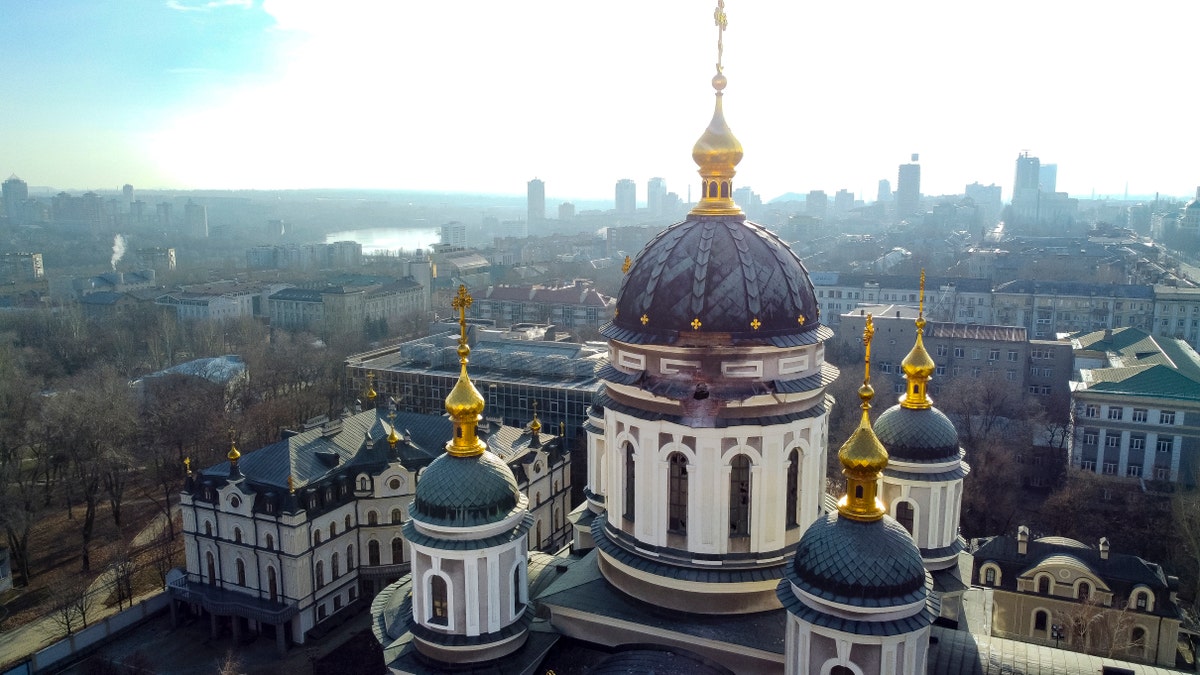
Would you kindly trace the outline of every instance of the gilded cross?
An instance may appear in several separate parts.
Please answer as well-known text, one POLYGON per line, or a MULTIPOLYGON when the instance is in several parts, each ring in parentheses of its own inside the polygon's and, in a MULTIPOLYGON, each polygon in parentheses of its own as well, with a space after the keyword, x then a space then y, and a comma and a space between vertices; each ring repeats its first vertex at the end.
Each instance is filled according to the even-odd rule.
POLYGON ((865 349, 864 376, 864 385, 870 382, 870 344, 875 331, 872 314, 868 314, 864 328, 863 339, 865 349))
POLYGON ((919 309, 919 315, 923 315, 923 307, 925 296, 925 284, 926 280, 925 271, 923 267, 920 274, 919 309))
POLYGON ((186 473, 190 474, 191 472, 191 466, 190 468, 191 462, 190 457, 185 457, 184 461, 186 473))
POLYGON ((644 326, 648 324, 649 320, 648 315, 644 313, 640 319, 641 322, 644 326))
POLYGON ((723 67, 722 63, 723 55, 723 33, 727 27, 727 16, 724 9, 724 0, 718 0, 717 7, 714 12, 714 18, 715 24, 718 28, 718 59, 716 67, 718 73, 723 73, 723 67))
POLYGON ((690 325, 695 330, 699 330, 703 323, 698 318, 694 318, 690 325))
POLYGON ((289 474, 287 481, 288 489, 290 494, 294 494, 295 490, 295 485, 293 476, 289 474))
POLYGON ((804 325, 806 321, 806 317, 803 315, 798 316, 798 321, 799 325, 804 325))
POLYGON ((760 320, 756 316, 750 323, 753 330, 757 330, 760 328, 761 324, 760 320))
POLYGON ((624 260, 622 267, 622 273, 627 273, 631 267, 632 261, 631 257, 627 255, 624 260))
POLYGON ((460 314, 459 325, 460 323, 460 343, 466 344, 466 310, 473 304, 473 299, 467 290, 466 286, 460 284, 459 288, 451 303, 453 309, 458 310, 460 314))

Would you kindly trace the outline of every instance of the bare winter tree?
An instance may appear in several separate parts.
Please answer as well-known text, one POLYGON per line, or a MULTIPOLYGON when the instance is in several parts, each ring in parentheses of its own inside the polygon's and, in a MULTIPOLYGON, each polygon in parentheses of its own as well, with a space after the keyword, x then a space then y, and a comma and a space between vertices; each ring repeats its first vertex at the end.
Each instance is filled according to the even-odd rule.
POLYGON ((72 635, 75 631, 87 627, 87 617, 92 603, 92 599, 88 591, 88 581, 80 576, 72 576, 57 585, 52 592, 50 603, 50 618, 62 631, 66 635, 72 635))
POLYGON ((1137 614, 1129 609, 1127 599, 1112 598, 1112 606, 1106 605, 1094 595, 1054 611, 1054 622, 1061 627, 1068 646, 1074 650, 1111 658, 1122 658, 1130 655, 1130 650, 1145 646, 1145 639, 1135 640, 1133 634, 1137 614))

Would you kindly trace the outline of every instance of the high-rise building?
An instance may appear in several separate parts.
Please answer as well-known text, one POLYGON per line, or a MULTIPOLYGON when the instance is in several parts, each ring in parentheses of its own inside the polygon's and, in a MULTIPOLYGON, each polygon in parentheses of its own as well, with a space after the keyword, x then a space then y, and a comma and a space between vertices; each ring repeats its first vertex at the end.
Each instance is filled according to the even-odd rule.
POLYGON ((1040 158, 1029 156, 1028 151, 1022 151, 1017 160, 1013 191, 1013 200, 1017 199, 1018 193, 1024 189, 1038 189, 1040 181, 1040 158))
POLYGON ((893 197, 890 182, 886 179, 881 179, 878 184, 877 201, 882 203, 891 202, 893 197))
POLYGON ((10 221, 15 223, 25 221, 25 203, 28 199, 28 188, 27 183, 18 177, 13 175, 0 186, 0 193, 4 202, 5 214, 10 221))
POLYGON ((819 190, 815 190, 809 192, 806 198, 806 215, 818 218, 825 218, 828 206, 828 195, 823 191, 819 190))
POLYGON ((983 185, 976 182, 965 187, 965 196, 973 201, 978 209, 983 223, 991 225, 997 221, 1003 207, 1001 187, 996 185, 983 185))
POLYGON ((834 210, 839 214, 845 214, 852 210, 854 206, 854 197, 853 193, 845 189, 840 189, 835 193, 834 200, 834 210))
POLYGON ((156 205, 156 211, 158 226, 164 229, 168 229, 171 227, 172 219, 172 204, 169 202, 162 202, 156 205))
POLYGON ((125 184, 122 189, 122 203, 125 212, 131 212, 133 200, 134 190, 133 186, 130 184, 125 184))
POLYGON ((630 179, 621 179, 617 181, 615 188, 615 207, 618 214, 625 215, 632 215, 636 213, 636 183, 630 179))
POLYGON ((443 247, 460 248, 465 248, 467 244, 466 229, 465 224, 456 221, 441 225, 440 243, 443 247))
POLYGON ((527 220, 530 224, 539 223, 545 220, 545 193, 544 182, 536 178, 531 180, 527 184, 527 220))
POLYGON ((917 162, 918 154, 913 154, 911 163, 899 165, 898 181, 895 198, 896 204, 896 218, 901 219, 918 213, 920 209, 920 166, 917 162))
POLYGON ((208 237, 208 227, 207 210, 205 206, 195 203, 189 199, 185 206, 184 213, 185 231, 187 235, 202 238, 208 237))
POLYGON ((667 193, 665 181, 662 177, 654 177, 649 180, 647 186, 647 207, 649 215, 657 217, 664 215, 665 199, 667 193))
POLYGON ((573 203, 569 202, 562 202, 558 208, 558 219, 561 221, 570 221, 574 219, 575 215, 575 207, 573 203))
POLYGON ((1057 164, 1042 164, 1039 169, 1038 174, 1038 186, 1043 192, 1050 193, 1056 192, 1057 164))

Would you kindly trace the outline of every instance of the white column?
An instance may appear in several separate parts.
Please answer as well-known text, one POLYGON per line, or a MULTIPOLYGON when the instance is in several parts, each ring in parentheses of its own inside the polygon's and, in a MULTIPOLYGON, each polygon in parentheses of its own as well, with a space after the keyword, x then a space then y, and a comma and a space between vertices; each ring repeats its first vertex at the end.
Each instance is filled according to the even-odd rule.
POLYGON ((486 559, 488 587, 488 621, 487 632, 496 632, 502 627, 501 600, 502 594, 501 589, 507 580, 501 576, 499 564, 499 551, 493 551, 486 559))
POLYGON ((478 573, 478 558, 469 557, 464 560, 464 585, 465 635, 474 636, 480 634, 480 619, 478 573))

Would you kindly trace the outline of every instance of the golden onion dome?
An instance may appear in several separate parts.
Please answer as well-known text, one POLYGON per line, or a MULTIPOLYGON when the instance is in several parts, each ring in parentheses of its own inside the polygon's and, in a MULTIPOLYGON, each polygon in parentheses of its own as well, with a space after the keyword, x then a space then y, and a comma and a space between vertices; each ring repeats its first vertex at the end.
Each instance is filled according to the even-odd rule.
POLYGON ((475 420, 483 411, 485 407, 485 400, 469 378, 466 367, 466 357, 470 350, 465 344, 460 344, 458 351, 462 362, 460 376, 454 387, 445 400, 445 408, 451 418, 475 420))
POLYGON ((530 430, 535 434, 540 432, 542 428, 540 421, 535 414, 530 424, 530 430))
POLYGON ((923 344, 923 329, 926 323, 924 318, 918 318, 916 322, 917 328, 915 345, 901 363, 902 368, 906 376, 910 378, 929 379, 934 373, 937 366, 923 344))
POLYGON ((241 454, 236 445, 231 440, 230 449, 227 454, 227 459, 232 462, 237 460, 240 458, 241 454))
POLYGON ((859 390, 859 395, 863 402, 863 412, 860 424, 839 450, 838 457, 844 469, 858 472, 869 471, 882 472, 888 461, 888 453, 872 429, 868 415, 869 403, 874 394, 873 388, 868 384, 864 384, 859 390))
POLYGON ((714 113, 709 125, 694 145, 692 155, 693 159, 700 168, 701 175, 732 176, 735 168, 743 157, 743 148, 729 127, 723 115, 722 92, 727 82, 725 75, 719 74, 713 77, 713 85, 717 92, 714 113))

